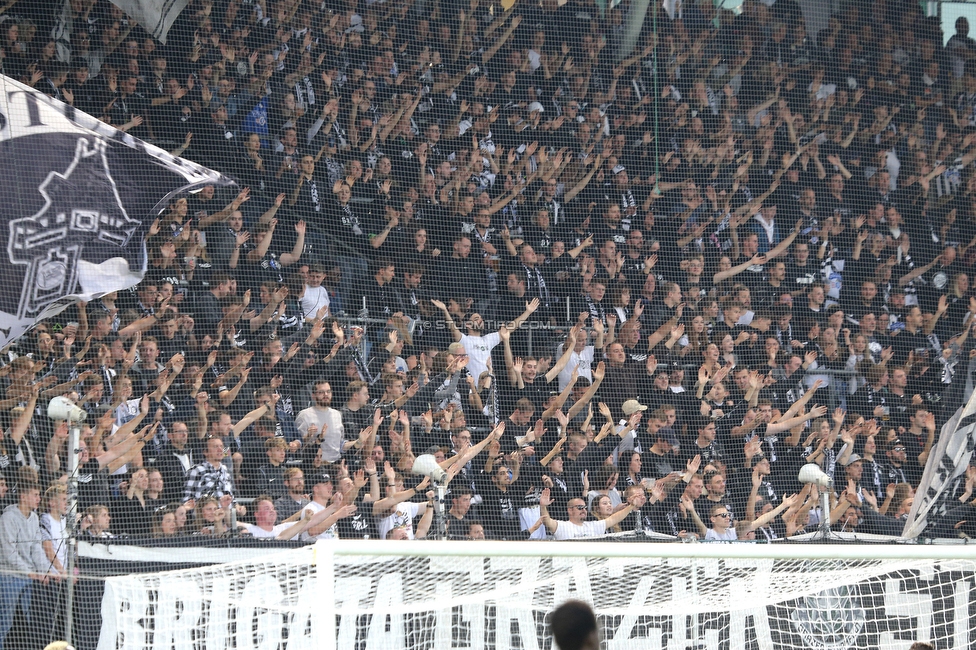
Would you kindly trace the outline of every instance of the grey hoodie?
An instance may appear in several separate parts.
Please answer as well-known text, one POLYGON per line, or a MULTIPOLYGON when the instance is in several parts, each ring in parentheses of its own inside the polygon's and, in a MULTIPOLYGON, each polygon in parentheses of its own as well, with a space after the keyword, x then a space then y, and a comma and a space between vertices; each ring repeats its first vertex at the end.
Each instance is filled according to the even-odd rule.
POLYGON ((51 565, 43 551, 38 515, 33 511, 26 518, 17 505, 8 505, 0 518, 0 571, 22 573, 25 578, 27 573, 47 573, 51 565))

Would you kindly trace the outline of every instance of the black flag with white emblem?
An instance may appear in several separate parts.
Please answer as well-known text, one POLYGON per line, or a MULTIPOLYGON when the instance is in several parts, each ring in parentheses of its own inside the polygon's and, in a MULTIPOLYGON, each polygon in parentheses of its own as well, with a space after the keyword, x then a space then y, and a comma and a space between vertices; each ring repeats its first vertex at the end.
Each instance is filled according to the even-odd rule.
POLYGON ((6 257, 0 256, 0 347, 28 330, 35 321, 54 315, 77 300, 91 301, 111 292, 135 286, 142 278, 147 265, 145 236, 153 221, 177 194, 207 184, 231 184, 230 180, 211 170, 173 156, 9 78, 0 75, 0 156, 3 162, 0 202, 1 231, 6 235, 6 257))

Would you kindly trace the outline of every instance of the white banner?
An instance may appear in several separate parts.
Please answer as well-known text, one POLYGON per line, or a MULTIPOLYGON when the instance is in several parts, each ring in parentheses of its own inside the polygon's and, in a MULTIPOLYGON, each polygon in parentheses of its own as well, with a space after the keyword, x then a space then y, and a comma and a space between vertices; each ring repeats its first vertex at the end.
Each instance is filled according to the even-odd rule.
POLYGON ((941 650, 971 650, 976 563, 969 561, 890 560, 876 561, 738 559, 527 557, 337 557, 334 569, 334 603, 330 603, 307 554, 285 553, 256 562, 215 565, 204 569, 107 578, 99 650, 162 648, 169 650, 223 650, 228 647, 281 650, 327 647, 325 640, 335 635, 335 648, 364 650, 541 649, 553 647, 545 626, 545 616, 568 598, 579 598, 594 605, 607 650, 833 650, 866 649, 907 650, 913 641, 933 642, 941 650))

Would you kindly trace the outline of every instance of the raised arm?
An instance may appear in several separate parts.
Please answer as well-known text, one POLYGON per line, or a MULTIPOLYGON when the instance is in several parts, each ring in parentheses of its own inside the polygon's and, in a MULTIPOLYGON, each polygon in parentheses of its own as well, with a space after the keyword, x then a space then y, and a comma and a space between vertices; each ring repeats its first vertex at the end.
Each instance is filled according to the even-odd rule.
POLYGON ((239 380, 232 388, 219 396, 219 400, 223 408, 230 406, 235 401, 240 391, 248 379, 251 368, 245 368, 241 373, 239 380))
POLYGON ((454 341, 460 341, 462 334, 457 328, 453 318, 444 302, 436 299, 431 299, 430 303, 444 314, 447 327, 452 336, 454 341))
POLYGON ((551 405, 542 413, 541 418, 544 421, 550 419, 560 412, 562 407, 571 395, 579 376, 578 368, 574 368, 572 372, 571 377, 562 391, 557 396, 551 405))
POLYGON ((772 521, 783 512, 796 503, 799 499, 799 494, 794 494, 784 498, 782 502, 774 509, 760 516, 750 523, 748 526, 750 532, 761 528, 772 521))
POLYGON ((270 404, 265 404, 253 410, 247 414, 233 426, 232 433, 235 438, 239 438, 240 434, 249 426, 258 419, 264 415, 271 415, 274 411, 274 407, 270 404))
POLYGON ((784 254, 799 234, 802 227, 802 220, 797 222, 795 229, 780 243, 766 254, 766 259, 771 260, 776 258, 784 254))
POLYGON ((597 154, 596 158, 592 167, 576 186, 569 190, 564 196, 566 203, 570 203, 589 183, 600 167, 603 161, 602 154, 597 154))
POLYGON ((567 418, 571 420, 584 408, 587 406, 596 394, 605 376, 605 363, 601 360, 593 371, 593 381, 590 386, 581 397, 570 409, 567 413, 567 418))
POLYGON ((542 492, 540 496, 540 517, 544 525, 549 533, 555 533, 559 523, 551 517, 547 507, 552 504, 552 500, 550 488, 546 487, 542 492))
POLYGON ((763 264, 765 261, 765 256, 761 255, 756 255, 751 259, 728 270, 715 273, 713 277, 713 284, 717 284, 724 280, 735 276, 749 268, 750 266, 763 264))
POLYGON ((606 528, 609 530, 624 520, 635 508, 640 507, 637 505, 642 498, 646 501, 646 497, 641 493, 631 497, 625 506, 604 520, 606 524, 606 528))
POLYGON ((693 500, 686 495, 682 495, 681 502, 685 507, 686 510, 691 517, 701 537, 705 537, 707 532, 707 528, 696 511, 693 500))
POLYGON ((505 429, 505 424, 503 420, 480 442, 472 446, 457 456, 447 459, 438 464, 443 468, 447 468, 457 463, 464 465, 475 458, 478 455, 493 441, 501 439, 505 429))
POLYGON ((518 386, 521 380, 521 375, 515 369, 515 362, 511 348, 510 341, 511 330, 507 327, 503 327, 498 331, 503 344, 504 356, 508 379, 511 385, 518 386))
POLYGON ((787 419, 782 419, 776 422, 767 425, 767 433, 773 435, 791 429, 798 424, 824 416, 827 412, 827 406, 816 405, 812 408, 810 412, 804 415, 799 415, 795 417, 787 419))
POLYGON ((373 516, 383 516, 390 513, 397 505, 412 498, 422 490, 426 488, 429 483, 429 478, 424 478, 424 480, 414 488, 409 488, 373 503, 373 516))
POLYGON ((563 347, 563 353, 554 365, 545 375, 545 380, 547 384, 559 375, 566 366, 574 351, 575 347, 576 338, 581 335, 581 326, 578 324, 573 326, 568 334, 563 347))
MULTIPOLYGON (((802 410, 812 399, 819 388, 823 387, 823 381, 818 379, 810 389, 804 392, 800 399, 793 403, 787 411, 783 415, 781 419, 784 420, 791 418, 802 410)), ((804 354, 804 365, 808 368, 816 358, 817 352, 811 351, 804 354)))
POLYGON ((482 63, 485 64, 489 62, 512 35, 522 21, 522 16, 515 16, 509 26, 482 55, 482 63))
POLYGON ((947 310, 947 297, 943 294, 939 299, 937 309, 933 316, 923 329, 926 336, 933 332, 940 318, 944 315, 947 310))
POLYGON ((296 240, 292 251, 282 254, 280 260, 282 266, 290 266, 299 261, 304 248, 304 240, 306 232, 306 222, 300 219, 295 226, 295 230, 297 234, 296 240))
POLYGON ((904 286, 916 278, 926 273, 934 267, 938 263, 941 261, 941 254, 935 257, 931 262, 923 266, 915 268, 907 274, 898 279, 898 286, 904 286))
POLYGON ((517 329, 537 310, 541 303, 538 298, 534 298, 525 304, 525 309, 510 325, 510 329, 517 329))

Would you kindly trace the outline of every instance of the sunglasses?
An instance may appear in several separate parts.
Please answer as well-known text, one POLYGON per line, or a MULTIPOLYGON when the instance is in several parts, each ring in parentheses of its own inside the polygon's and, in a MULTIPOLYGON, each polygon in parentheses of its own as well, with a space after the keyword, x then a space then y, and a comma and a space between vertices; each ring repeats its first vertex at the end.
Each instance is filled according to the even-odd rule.
POLYGON ((731 517, 731 513, 725 512, 727 513, 719 513, 712 516, 719 517, 726 519, 730 519, 731 517))
POLYGON ((583 511, 587 509, 585 505, 572 505, 574 506, 569 506, 570 509, 574 509, 583 511))

